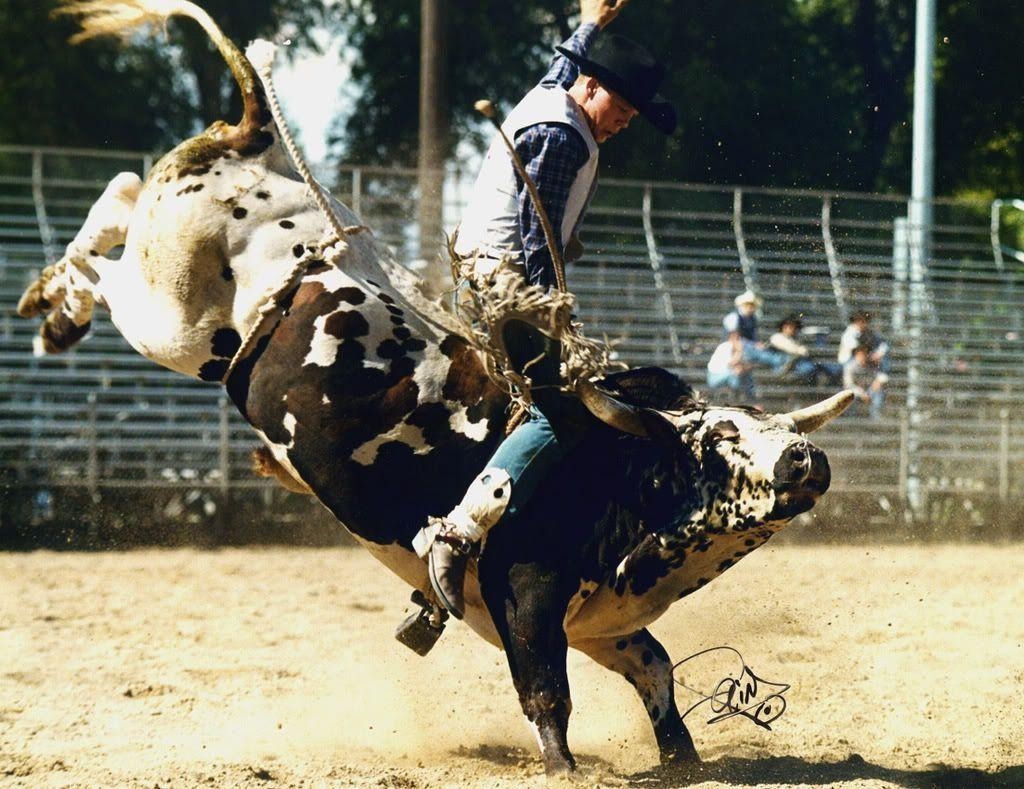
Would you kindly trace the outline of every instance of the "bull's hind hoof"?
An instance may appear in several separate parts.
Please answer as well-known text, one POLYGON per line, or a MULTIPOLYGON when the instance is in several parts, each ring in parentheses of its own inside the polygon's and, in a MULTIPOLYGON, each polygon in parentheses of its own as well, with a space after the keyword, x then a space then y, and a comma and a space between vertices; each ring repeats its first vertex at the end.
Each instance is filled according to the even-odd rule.
POLYGON ((33 318, 50 311, 54 307, 44 295, 47 285, 54 275, 54 265, 48 265, 42 271, 38 279, 31 284, 24 292, 20 298, 16 308, 18 315, 24 318, 33 318))

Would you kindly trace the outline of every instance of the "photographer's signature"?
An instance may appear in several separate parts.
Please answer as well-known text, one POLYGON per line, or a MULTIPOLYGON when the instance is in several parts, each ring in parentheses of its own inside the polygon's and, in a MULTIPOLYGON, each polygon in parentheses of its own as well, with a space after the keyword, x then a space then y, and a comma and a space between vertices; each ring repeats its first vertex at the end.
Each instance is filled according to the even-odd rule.
POLYGON ((678 684, 702 698, 683 712, 683 718, 698 707, 707 703, 712 714, 707 723, 712 724, 737 716, 741 716, 770 731, 772 723, 784 713, 786 706, 784 695, 790 688, 789 684, 768 681, 755 675, 747 665, 738 651, 732 647, 722 646, 703 650, 675 664, 674 670, 699 657, 721 650, 726 650, 734 653, 739 662, 737 675, 730 674, 718 682, 713 692, 705 694, 676 680, 678 684))

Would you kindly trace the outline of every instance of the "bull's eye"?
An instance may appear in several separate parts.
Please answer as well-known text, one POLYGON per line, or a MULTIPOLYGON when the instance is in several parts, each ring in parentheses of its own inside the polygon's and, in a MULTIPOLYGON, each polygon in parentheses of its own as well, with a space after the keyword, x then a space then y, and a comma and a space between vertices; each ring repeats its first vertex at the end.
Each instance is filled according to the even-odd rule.
POLYGON ((707 433, 704 440, 711 445, 716 445, 722 442, 738 443, 739 437, 739 431, 735 423, 729 420, 724 420, 715 424, 707 433))

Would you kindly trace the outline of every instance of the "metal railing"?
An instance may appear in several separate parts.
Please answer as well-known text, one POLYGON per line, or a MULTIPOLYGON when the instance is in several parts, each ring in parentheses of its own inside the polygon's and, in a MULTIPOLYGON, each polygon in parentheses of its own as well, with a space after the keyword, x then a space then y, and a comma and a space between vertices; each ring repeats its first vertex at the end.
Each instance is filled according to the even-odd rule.
MULTIPOLYGON (((1005 205, 936 200, 928 250, 910 249, 906 197, 604 179, 584 226, 585 257, 569 268, 568 277, 588 333, 609 336, 623 361, 669 367, 701 387, 708 357, 720 339, 721 319, 737 293, 750 286, 766 297, 760 323, 767 331, 787 312, 803 313, 810 346, 823 358, 833 358, 839 334, 852 310, 869 309, 894 348, 889 400, 880 422, 845 416, 817 438, 834 459, 834 489, 878 500, 937 494, 1007 502, 1024 496, 1024 446, 1019 393, 1024 389, 1024 329, 1021 312, 1021 266, 1004 234, 1005 205)), ((135 354, 100 313, 89 339, 64 357, 36 359, 29 354, 35 326, 11 315, 20 291, 73 236, 93 201, 118 169, 149 170, 151 155, 0 146, 0 297, 6 305, 0 324, 0 463, 10 484, 103 487, 196 485, 219 489, 260 485, 247 470, 251 433, 217 388, 162 370, 135 354)), ((415 170, 344 166, 332 189, 408 261, 418 253, 415 170)), ((828 393, 759 374, 760 403, 782 409, 828 393)), ((452 171, 445 200, 446 229, 454 227, 468 180, 452 171)))

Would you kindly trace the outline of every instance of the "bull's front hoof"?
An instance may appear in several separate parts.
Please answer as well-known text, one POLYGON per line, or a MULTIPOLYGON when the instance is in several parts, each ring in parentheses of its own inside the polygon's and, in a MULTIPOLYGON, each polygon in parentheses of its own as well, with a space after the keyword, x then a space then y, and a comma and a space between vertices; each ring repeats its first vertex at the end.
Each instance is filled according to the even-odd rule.
POLYGON ((582 778, 576 767, 575 761, 570 756, 566 759, 559 755, 554 758, 550 758, 545 753, 544 764, 546 781, 549 786, 571 786, 581 784, 582 778))
POLYGON ((665 750, 660 753, 660 761, 663 766, 678 766, 683 767, 701 765, 702 761, 696 750, 692 748, 687 749, 683 748, 670 750, 665 750))
POLYGON ((665 785, 681 786, 710 780, 711 776, 707 765, 694 753, 692 759, 680 759, 669 761, 662 757, 661 765, 646 775, 665 785))

